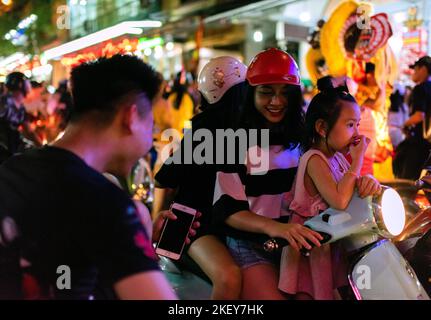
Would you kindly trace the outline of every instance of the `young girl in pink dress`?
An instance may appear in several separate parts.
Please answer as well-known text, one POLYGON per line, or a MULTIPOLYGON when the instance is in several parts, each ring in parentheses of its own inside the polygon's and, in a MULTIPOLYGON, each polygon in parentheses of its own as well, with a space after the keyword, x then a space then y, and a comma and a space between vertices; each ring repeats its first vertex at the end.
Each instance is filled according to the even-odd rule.
MULTIPOLYGON (((318 87, 321 92, 314 97, 309 106, 305 118, 307 134, 303 147, 304 153, 300 160, 296 178, 292 191, 293 199, 289 207, 292 211, 290 222, 303 224, 306 220, 320 213, 329 207, 340 210, 344 210, 350 201, 356 186, 360 197, 380 192, 380 184, 370 176, 360 177, 360 172, 363 162, 364 155, 369 141, 366 137, 359 135, 358 130, 361 112, 355 100, 347 91, 346 87, 333 87, 330 76, 319 80, 318 87), (343 156, 349 152, 352 159, 351 165, 343 156)), ((279 285, 279 289, 300 299, 310 299, 329 300, 334 298, 334 289, 346 283, 347 278, 336 246, 325 245, 312 249, 310 257, 305 257, 291 247, 284 247, 282 256, 279 285)))

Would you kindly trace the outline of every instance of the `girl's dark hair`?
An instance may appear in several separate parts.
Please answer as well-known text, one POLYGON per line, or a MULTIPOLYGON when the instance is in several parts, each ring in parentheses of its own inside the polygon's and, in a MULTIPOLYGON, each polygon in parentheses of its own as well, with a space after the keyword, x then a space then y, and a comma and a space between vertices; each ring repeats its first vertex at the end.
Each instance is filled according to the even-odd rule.
MULTIPOLYGON (((288 102, 286 114, 281 122, 276 124, 270 128, 270 145, 281 145, 285 148, 290 149, 294 149, 300 144, 304 131, 304 124, 303 101, 302 92, 300 86, 292 85, 288 84, 286 96, 288 102)), ((248 86, 246 95, 239 122, 239 127, 247 129, 265 129, 267 121, 263 115, 257 110, 254 101, 256 86, 248 86)))
POLYGON ((321 138, 315 128, 315 123, 320 119, 326 122, 327 126, 326 140, 340 115, 342 105, 339 101, 346 101, 356 103, 355 99, 348 91, 347 85, 336 87, 334 88, 331 76, 325 76, 317 81, 317 87, 320 92, 315 96, 314 96, 309 105, 305 117, 305 133, 302 145, 303 152, 305 152, 311 148, 313 144, 321 138))

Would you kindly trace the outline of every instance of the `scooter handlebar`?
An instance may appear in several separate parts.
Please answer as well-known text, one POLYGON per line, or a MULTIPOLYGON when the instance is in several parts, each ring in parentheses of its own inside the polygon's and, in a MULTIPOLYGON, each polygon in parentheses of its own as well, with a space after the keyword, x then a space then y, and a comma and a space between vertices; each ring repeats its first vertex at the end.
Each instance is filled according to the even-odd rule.
MULTIPOLYGON (((272 238, 268 240, 263 244, 263 248, 265 251, 270 253, 279 251, 280 250, 284 247, 289 245, 289 243, 286 239, 277 237, 276 238, 272 238)), ((329 241, 331 237, 329 234, 322 232, 317 232, 324 238, 319 243, 323 244, 329 241)), ((310 255, 311 249, 309 249, 301 248, 300 251, 302 255, 307 257, 310 255)), ((313 249, 314 246, 315 247, 314 243, 307 241, 313 249)))

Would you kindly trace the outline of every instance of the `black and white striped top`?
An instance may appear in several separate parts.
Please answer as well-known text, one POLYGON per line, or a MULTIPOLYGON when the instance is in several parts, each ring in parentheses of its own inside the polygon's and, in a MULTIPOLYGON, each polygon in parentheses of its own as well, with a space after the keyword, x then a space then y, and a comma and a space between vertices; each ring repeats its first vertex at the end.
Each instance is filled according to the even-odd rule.
MULTIPOLYGON (((267 159, 267 163, 262 167, 267 170, 260 171, 257 175, 251 164, 255 161, 249 161, 245 164, 223 168, 222 170, 217 172, 213 205, 214 217, 218 223, 223 222, 231 215, 239 211, 248 210, 253 212, 259 215, 278 220, 286 221, 289 216, 288 205, 286 201, 287 196, 292 186, 299 162, 300 154, 299 147, 291 150, 285 149, 280 145, 272 145, 266 149, 255 146, 248 149, 247 153, 248 157, 256 152, 255 148, 266 154, 262 159, 267 159)), ((257 234, 242 231, 227 227, 226 230, 227 235, 235 238, 246 239, 252 239, 256 238, 257 234)))

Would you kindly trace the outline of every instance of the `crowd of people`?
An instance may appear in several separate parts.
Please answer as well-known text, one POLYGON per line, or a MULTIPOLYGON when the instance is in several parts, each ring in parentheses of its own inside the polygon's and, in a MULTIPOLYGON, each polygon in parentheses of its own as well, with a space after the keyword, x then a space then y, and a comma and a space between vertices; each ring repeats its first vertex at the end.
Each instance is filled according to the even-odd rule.
POLYGON ((3 90, 0 94, 0 133, 0 163, 12 155, 29 147, 39 147, 47 143, 54 141, 65 128, 68 120, 72 105, 71 95, 67 86, 67 80, 60 82, 58 88, 51 94, 43 82, 31 81, 21 72, 13 72, 7 75, 6 80, 3 86, 3 90))
MULTIPOLYGON (((0 99, 0 298, 53 299, 176 299, 174 292, 160 270, 152 244, 158 240, 165 219, 176 219, 168 205, 173 201, 197 209, 199 217, 190 230, 182 259, 185 265, 195 263, 212 282, 212 299, 334 299, 339 297, 337 290, 347 284, 345 255, 338 245, 321 245, 322 235, 303 226, 305 221, 330 207, 341 210, 346 208, 356 190, 361 198, 381 193, 380 183, 373 176, 372 166, 377 153, 372 111, 379 107, 379 91, 376 89, 373 64, 366 64, 366 96, 355 96, 349 79, 326 76, 317 81, 318 93, 306 102, 301 86, 301 78, 297 64, 287 52, 272 47, 256 55, 248 67, 236 59, 228 56, 214 58, 204 66, 197 79, 199 97, 188 83, 191 78, 182 70, 169 85, 159 73, 135 56, 116 55, 75 66, 70 75, 70 84, 62 82, 54 94, 44 104, 42 97, 46 93, 42 84, 31 82, 21 73, 8 74, 6 88, 0 99), (187 134, 193 135, 203 128, 215 137, 220 129, 245 132, 248 143, 244 154, 238 153, 233 162, 225 160, 231 156, 215 142, 205 150, 207 163, 179 163, 171 160, 179 154, 201 152, 198 142, 193 137, 191 149, 187 149, 187 134), (137 161, 152 150, 152 166, 157 186, 152 212, 106 176, 107 173, 121 179, 129 176, 137 161), (283 237, 289 243, 280 256, 266 253, 261 248, 263 239, 283 237), (174 128, 183 139, 166 160, 160 155, 170 142, 163 139, 163 131, 174 128), (73 273, 70 290, 61 290, 56 286, 58 266, 68 265, 73 273), (256 155, 265 154, 265 165, 256 170, 256 155), (47 127, 56 128, 37 133, 43 116, 47 127), (304 248, 312 250, 309 258, 298 253, 304 248), (50 116, 59 115, 49 127, 50 116), (257 131, 259 140, 250 136, 257 131)), ((394 147, 394 170, 397 178, 417 179, 428 157, 430 146, 428 129, 431 108, 431 57, 421 57, 413 66, 413 80, 417 84, 407 98, 407 89, 397 85, 392 95, 388 126, 394 147)))

